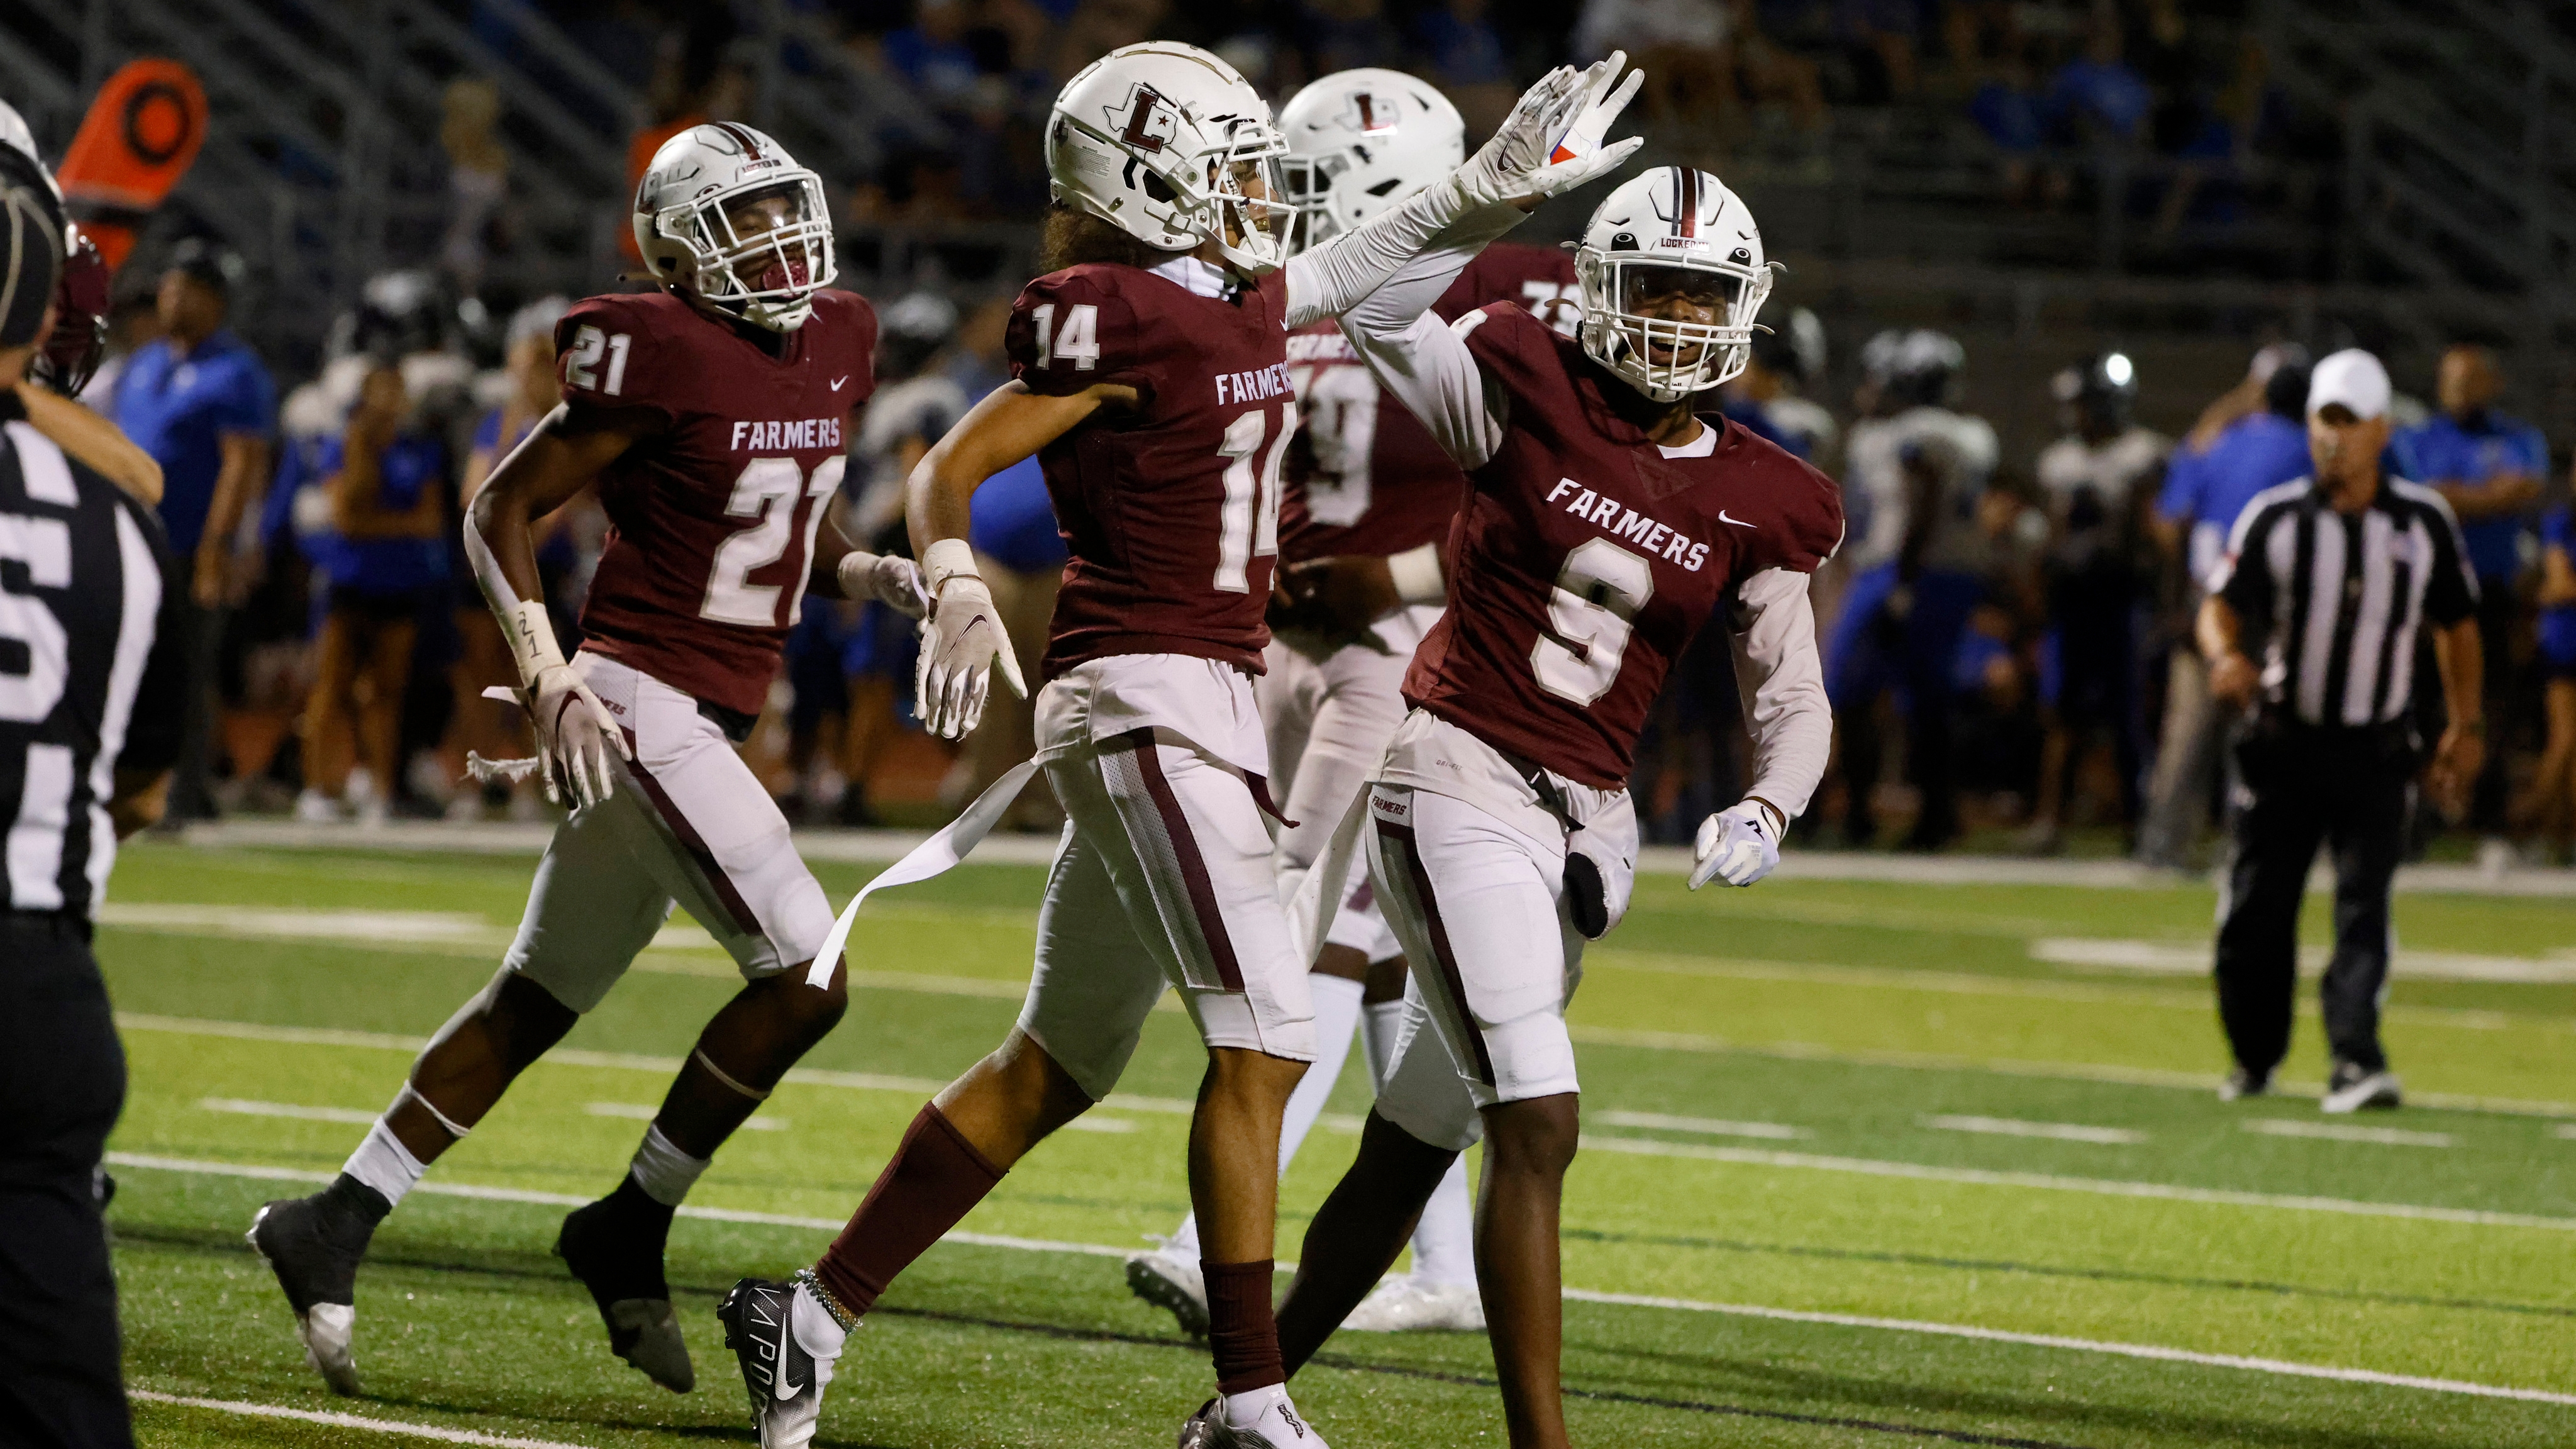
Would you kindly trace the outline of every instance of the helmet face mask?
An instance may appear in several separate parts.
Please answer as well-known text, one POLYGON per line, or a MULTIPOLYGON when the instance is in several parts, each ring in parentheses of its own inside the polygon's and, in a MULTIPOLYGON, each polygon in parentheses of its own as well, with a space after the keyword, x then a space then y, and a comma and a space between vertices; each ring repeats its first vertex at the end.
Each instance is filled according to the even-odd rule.
POLYGON ((1207 243, 1238 270, 1255 275, 1275 270, 1284 261, 1295 212, 1279 167, 1287 146, 1258 93, 1218 57, 1176 42, 1150 42, 1113 51, 1075 75, 1058 95, 1045 137, 1053 200, 1113 225, 1158 251, 1192 251, 1207 243))
POLYGON ((1615 189, 1594 214, 1575 256, 1584 309, 1581 342, 1587 354, 1654 402, 1672 403, 1740 375, 1750 359, 1755 320, 1772 287, 1772 272, 1748 209, 1711 174, 1667 166, 1647 172, 1615 189))
POLYGON ((663 144, 637 193, 636 239, 657 280, 685 291, 709 306, 775 332, 793 331, 811 315, 811 296, 838 275, 828 206, 819 177, 796 164, 776 142, 746 127, 728 123, 697 126, 663 144))

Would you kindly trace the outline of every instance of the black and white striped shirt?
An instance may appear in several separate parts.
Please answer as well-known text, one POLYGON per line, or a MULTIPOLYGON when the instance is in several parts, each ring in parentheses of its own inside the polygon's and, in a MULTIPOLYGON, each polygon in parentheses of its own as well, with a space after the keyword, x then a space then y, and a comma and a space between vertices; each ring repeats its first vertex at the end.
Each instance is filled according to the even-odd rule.
POLYGON ((2419 629, 2426 620, 2447 628, 2475 612, 2477 588, 2453 512, 2434 490, 2390 476, 2365 510, 2340 513, 2308 478, 2276 486, 2251 498, 2231 530, 2227 554, 2212 575, 2212 587, 2239 615, 2243 648, 2260 662, 2264 705, 2310 725, 2364 727, 2401 719, 2410 709, 2419 629))
POLYGON ((165 771, 178 755, 185 673, 174 609, 179 600, 160 526, 150 513, 22 421, 0 422, 0 822, 7 822, 0 863, 0 909, 92 915, 102 897, 117 845, 107 809, 119 770, 165 771))

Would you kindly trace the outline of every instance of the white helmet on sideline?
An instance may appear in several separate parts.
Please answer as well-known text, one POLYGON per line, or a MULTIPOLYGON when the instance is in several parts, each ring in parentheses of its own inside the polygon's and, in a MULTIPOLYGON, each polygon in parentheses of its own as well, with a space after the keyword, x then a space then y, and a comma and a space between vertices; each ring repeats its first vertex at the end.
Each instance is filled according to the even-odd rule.
POLYGON ((811 314, 811 296, 837 276, 830 213, 820 180, 768 135, 738 122, 713 122, 693 126, 662 143, 636 190, 632 221, 635 239, 653 279, 774 332, 795 331, 811 314), (755 204, 783 199, 785 210, 753 211, 755 204))
POLYGON ((1591 217, 1575 253, 1584 314, 1580 340, 1587 354, 1652 399, 1666 403, 1722 383, 1742 372, 1750 355, 1754 320, 1772 287, 1772 275, 1756 225, 1746 205, 1713 175, 1690 167, 1652 168, 1614 189, 1591 217), (1643 298, 1668 296, 1678 289, 1721 311, 1723 321, 1707 324, 1676 321, 1634 310, 1643 298))
POLYGON ((1322 77, 1303 88, 1282 107, 1278 121, 1289 151, 1282 164, 1287 196, 1297 204, 1300 224, 1291 239, 1291 252, 1308 248, 1361 224, 1419 192, 1461 166, 1465 158, 1464 122, 1453 104, 1431 84, 1396 70, 1358 67, 1322 77))
POLYGON ((1241 270, 1257 274, 1274 270, 1284 261, 1292 209, 1284 199, 1277 159, 1287 150, 1267 104, 1235 69, 1213 54, 1179 42, 1149 42, 1119 48, 1086 67, 1066 83, 1055 102, 1045 141, 1053 199, 1099 218, 1162 251, 1188 251, 1208 241, 1241 270))

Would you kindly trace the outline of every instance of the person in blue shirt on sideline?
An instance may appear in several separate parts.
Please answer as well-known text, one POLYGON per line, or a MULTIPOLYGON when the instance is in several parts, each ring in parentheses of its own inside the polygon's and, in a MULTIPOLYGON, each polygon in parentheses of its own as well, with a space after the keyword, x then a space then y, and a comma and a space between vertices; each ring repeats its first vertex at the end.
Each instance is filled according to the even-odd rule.
MULTIPOLYGON (((2171 455, 2153 523, 2168 550, 2181 549, 2189 582, 2185 604, 2196 615, 2211 570, 2224 555, 2228 532, 2249 500, 2264 489, 2308 475, 2311 465, 2304 416, 2310 373, 2304 349, 2273 347, 2259 354, 2249 379, 2262 402, 2197 448, 2189 439, 2171 455)), ((2204 822, 2220 759, 2221 716, 2208 690, 2206 660, 2187 640, 2169 653, 2166 703, 2139 841, 2139 859, 2149 866, 2182 869, 2204 822)))
POLYGON ((2489 839, 2483 860, 2501 855, 2506 803, 2505 755, 2521 713, 2520 692, 2511 666, 2521 604, 2517 586, 2523 566, 2523 538, 2531 526, 2548 466, 2548 446, 2540 429, 2493 408, 2505 382, 2495 353, 2484 345, 2460 344, 2447 349, 2441 361, 2437 385, 2438 411, 2421 423, 2397 432, 2390 442, 2392 472, 2441 492, 2456 516, 2479 587, 2479 624, 2485 659, 2485 714, 2495 735, 2470 800, 2468 824, 2489 839))
POLYGON ((120 373, 109 409, 120 429, 160 464, 165 486, 158 510, 187 589, 183 615, 190 669, 182 747, 167 818, 172 823, 216 814, 207 781, 214 723, 214 684, 225 610, 238 603, 259 576, 256 559, 234 547, 244 513, 255 513, 267 476, 277 391, 265 365, 247 344, 224 326, 232 289, 244 273, 240 258, 201 239, 181 242, 160 280, 156 303, 164 334, 134 352, 120 373))
POLYGON ((2547 731, 2543 758, 2532 787, 2532 823, 2562 864, 2576 843, 2576 509, 2563 502, 2543 513, 2539 528, 2541 545, 2537 656, 2543 674, 2547 731))

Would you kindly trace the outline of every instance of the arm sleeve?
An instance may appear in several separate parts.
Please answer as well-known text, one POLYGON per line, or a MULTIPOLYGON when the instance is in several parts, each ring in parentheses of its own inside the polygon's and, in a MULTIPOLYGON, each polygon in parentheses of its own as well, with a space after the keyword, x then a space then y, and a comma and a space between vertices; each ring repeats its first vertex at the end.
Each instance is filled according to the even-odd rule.
POLYGON ((1413 414, 1459 467, 1470 472, 1488 462, 1502 444, 1508 408, 1504 397, 1471 354, 1465 337, 1491 315, 1482 310, 1468 314, 1453 326, 1428 313, 1417 314, 1403 328, 1382 334, 1363 330, 1364 318, 1345 318, 1344 331, 1374 378, 1413 414))
POLYGON ((1745 793, 1767 800, 1790 819, 1803 813, 1821 779, 1830 754, 1832 715, 1826 694, 1806 573, 1775 567, 1756 573, 1739 587, 1727 621, 1737 681, 1747 699, 1746 718, 1752 749, 1752 782, 1745 793))
POLYGON ((1445 180, 1364 224, 1290 260, 1287 266, 1287 327, 1294 328, 1344 314, 1401 276, 1405 282, 1404 296, 1415 299, 1414 312, 1426 311, 1480 250, 1524 219, 1524 214, 1508 202, 1464 212, 1455 187, 1445 180))
POLYGON ((2467 563, 2467 552, 2455 516, 2448 503, 2435 494, 2430 497, 2429 507, 2435 515, 2427 530, 2431 542, 2433 557, 2423 602, 2424 616, 2445 629, 2475 614, 2478 602, 2478 583, 2467 563))

